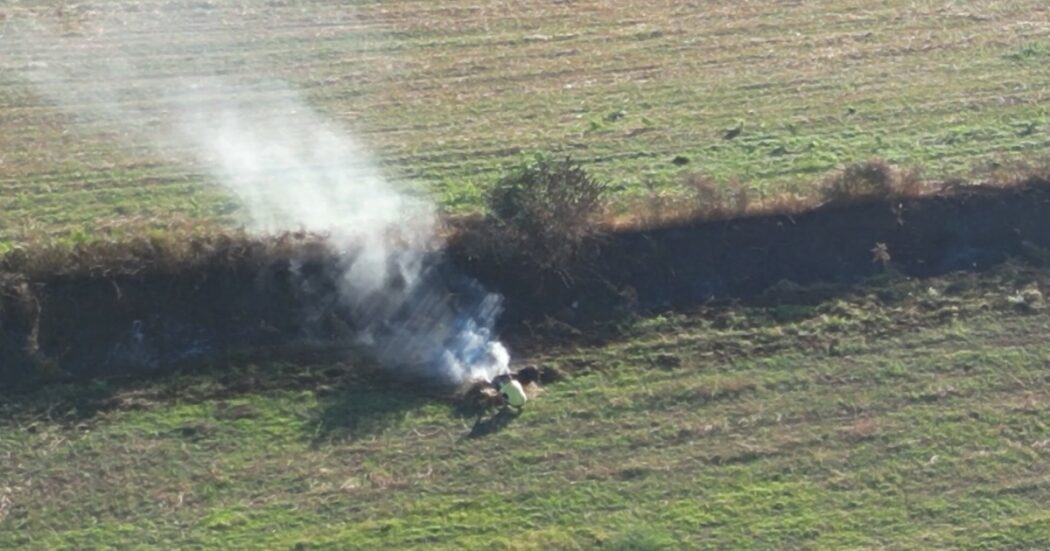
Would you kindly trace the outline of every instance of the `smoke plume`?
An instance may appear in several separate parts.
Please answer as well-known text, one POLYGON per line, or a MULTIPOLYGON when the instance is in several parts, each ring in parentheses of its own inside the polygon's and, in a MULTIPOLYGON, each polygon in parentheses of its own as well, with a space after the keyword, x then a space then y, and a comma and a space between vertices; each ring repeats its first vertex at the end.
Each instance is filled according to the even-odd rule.
MULTIPOLYGON (((251 67, 256 60, 249 48, 238 53, 201 51, 192 39, 176 43, 152 37, 191 36, 202 29, 200 10, 174 3, 142 4, 152 10, 129 12, 115 3, 79 3, 75 33, 50 12, 9 19, 0 36, 0 67, 30 84, 33 91, 61 111, 74 115, 78 123, 119 136, 129 150, 141 147, 203 167, 208 179, 236 198, 243 209, 246 227, 261 233, 304 230, 324 234, 343 259, 340 296, 360 333, 360 338, 383 364, 406 374, 453 384, 494 376, 507 370, 508 353, 492 334, 500 308, 500 299, 442 263, 436 208, 424 196, 392 185, 350 130, 317 113, 290 85, 244 70, 232 77, 228 66, 251 67)), ((247 1, 242 9, 266 9, 247 1)))

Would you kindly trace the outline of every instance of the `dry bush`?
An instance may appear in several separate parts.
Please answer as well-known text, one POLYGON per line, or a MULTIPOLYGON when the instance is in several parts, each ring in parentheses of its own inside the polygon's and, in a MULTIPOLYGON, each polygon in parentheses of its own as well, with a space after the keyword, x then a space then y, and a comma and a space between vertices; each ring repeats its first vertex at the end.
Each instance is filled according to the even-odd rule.
POLYGON ((914 168, 903 170, 896 169, 885 161, 880 159, 875 159, 849 166, 840 172, 826 179, 820 189, 821 197, 825 203, 842 204, 882 200, 890 198, 915 198, 923 196, 932 190, 930 183, 924 179, 921 170, 914 168))
POLYGON ((605 225, 609 227, 621 226, 625 224, 629 227, 640 228, 657 227, 670 221, 682 218, 684 214, 691 213, 694 205, 680 194, 671 193, 665 189, 661 189, 650 180, 646 180, 643 185, 645 189, 644 195, 634 198, 627 203, 626 208, 620 208, 621 212, 614 214, 610 213, 604 220, 605 225))
POLYGON ((816 209, 819 205, 818 201, 810 196, 794 193, 783 193, 763 200, 759 208, 755 209, 756 212, 761 214, 792 215, 801 213, 816 209))
POLYGON ((698 204, 700 209, 719 209, 723 207, 723 202, 722 193, 719 185, 711 178, 701 173, 690 173, 684 179, 683 183, 692 193, 698 204))
POLYGON ((723 185, 718 184, 714 179, 699 173, 692 173, 687 175, 684 181, 685 186, 691 191, 696 202, 694 217, 702 219, 724 219, 745 216, 753 206, 752 196, 746 186, 735 180, 723 185))
POLYGON ((1050 183, 1050 153, 1032 158, 1014 159, 994 159, 979 165, 978 172, 986 176, 984 184, 999 187, 1010 187, 1035 183, 1050 183))
POLYGON ((686 176, 683 183, 693 196, 695 202, 693 215, 697 218, 712 218, 723 217, 731 214, 731 208, 726 204, 721 187, 712 179, 700 173, 692 173, 686 176))
POLYGON ((752 209, 753 199, 748 188, 741 183, 733 181, 729 183, 728 187, 733 190, 730 195, 731 206, 735 215, 742 216, 748 213, 752 209))
POLYGON ((735 180, 722 185, 703 173, 692 172, 685 175, 680 182, 680 187, 675 191, 661 190, 651 185, 647 186, 647 194, 631 203, 628 215, 608 216, 605 220, 606 227, 627 228, 655 228, 670 224, 729 219, 748 215, 755 208, 755 203, 747 187, 735 180))
POLYGON ((529 263, 543 269, 562 273, 577 257, 585 239, 595 227, 596 218, 602 207, 607 185, 589 176, 580 164, 570 158, 555 160, 545 156, 539 156, 516 167, 498 181, 488 198, 491 226, 495 228, 495 234, 486 237, 495 251, 524 256, 529 263))
POLYGON ((880 159, 874 159, 866 162, 850 165, 840 172, 826 179, 821 186, 820 192, 824 202, 836 204, 849 204, 859 202, 883 199, 893 196, 897 177, 896 171, 887 163, 880 159))
POLYGON ((663 192, 650 195, 632 205, 629 210, 633 227, 648 228, 653 228, 675 223, 680 220, 693 218, 696 209, 694 203, 680 195, 663 192))
POLYGON ((96 276, 133 275, 147 273, 176 273, 197 269, 235 270, 242 268, 256 268, 278 259, 315 257, 327 250, 323 236, 297 232, 264 237, 252 236, 237 230, 227 230, 206 234, 198 234, 174 230, 125 239, 106 239, 73 244, 60 240, 48 239, 14 247, 0 257, 0 273, 15 274, 32 279, 40 279, 55 276, 96 276))
POLYGON ((897 172, 897 177, 894 186, 894 195, 903 198, 914 198, 922 196, 928 189, 927 183, 924 179, 921 170, 917 168, 913 168, 897 172))

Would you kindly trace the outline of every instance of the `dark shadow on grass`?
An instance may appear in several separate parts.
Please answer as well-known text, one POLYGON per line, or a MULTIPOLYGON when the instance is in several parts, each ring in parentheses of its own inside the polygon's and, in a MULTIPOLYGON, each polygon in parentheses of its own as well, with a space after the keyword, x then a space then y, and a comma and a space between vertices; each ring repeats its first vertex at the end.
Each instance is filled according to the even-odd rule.
POLYGON ((369 361, 348 359, 361 353, 342 348, 326 350, 289 349, 268 351, 264 354, 244 355, 181 369, 161 376, 82 381, 53 384, 22 392, 0 392, 0 425, 17 425, 31 430, 38 424, 56 425, 69 428, 91 425, 100 414, 112 411, 148 410, 166 407, 175 403, 215 403, 214 412, 198 421, 217 423, 239 416, 252 417, 253 408, 228 407, 228 401, 255 394, 286 391, 312 392, 319 398, 313 439, 358 438, 379 432, 403 419, 408 411, 435 398, 412 393, 403 386, 391 382, 381 369, 369 361))
POLYGON ((456 398, 452 392, 422 392, 419 387, 394 378, 377 364, 361 359, 362 352, 343 348, 320 351, 299 349, 271 350, 258 354, 244 355, 181 369, 164 375, 57 383, 19 392, 0 391, 0 426, 17 426, 34 431, 38 425, 59 426, 68 429, 88 427, 107 412, 160 409, 174 404, 210 403, 215 405, 194 422, 216 424, 238 418, 249 418, 258 414, 254 408, 228 404, 242 397, 276 392, 297 391, 312 393, 317 397, 317 405, 310 408, 305 437, 315 446, 331 442, 359 440, 380 434, 403 423, 412 411, 436 403, 448 406, 450 416, 475 422, 470 437, 480 437, 500 431, 517 415, 507 412, 497 412, 456 398))
POLYGON ((465 437, 471 439, 483 438, 498 433, 506 428, 516 419, 520 416, 521 412, 506 408, 502 408, 487 418, 483 415, 479 415, 476 419, 471 431, 465 437))
POLYGON ((34 391, 14 394, 0 393, 0 425, 15 424, 32 427, 36 422, 42 421, 73 426, 89 420, 102 412, 113 409, 114 395, 122 387, 119 383, 112 381, 86 381, 81 383, 71 384, 60 384, 43 387, 34 391))
POLYGON ((472 439, 481 438, 498 433, 507 427, 520 415, 521 411, 504 406, 500 406, 483 394, 469 391, 460 396, 452 410, 453 416, 471 424, 471 430, 461 438, 464 439, 472 439))
POLYGON ((344 386, 321 398, 319 407, 312 425, 315 429, 312 439, 314 445, 336 441, 354 440, 379 434, 403 422, 410 412, 434 401, 437 397, 420 393, 401 384, 379 379, 344 386))

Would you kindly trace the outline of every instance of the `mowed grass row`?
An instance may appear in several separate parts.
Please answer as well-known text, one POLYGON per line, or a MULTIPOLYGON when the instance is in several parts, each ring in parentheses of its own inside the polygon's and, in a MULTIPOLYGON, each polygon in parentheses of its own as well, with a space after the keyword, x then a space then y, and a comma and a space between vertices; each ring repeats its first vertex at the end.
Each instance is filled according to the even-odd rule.
POLYGON ((33 549, 122 547, 371 548, 649 549, 694 546, 754 548, 1041 548, 1050 537, 1049 344, 1050 316, 1037 300, 1022 310, 1014 298, 1025 285, 1046 283, 1044 275, 1006 269, 993 276, 883 283, 818 303, 756 308, 728 307, 641 320, 606 345, 551 350, 532 359, 571 374, 571 379, 548 387, 521 416, 479 432, 455 406, 404 389, 354 380, 352 362, 237 364, 221 371, 169 377, 150 382, 50 388, 3 402, 0 433, 0 547, 33 549))
MULTIPOLYGON (((354 130, 394 179, 430 190, 451 211, 475 211, 500 169, 530 151, 554 151, 579 157, 593 173, 613 182, 621 205, 642 195, 681 193, 681 174, 696 171, 759 196, 804 191, 829 170, 875 156, 940 177, 978 174, 1015 159, 1043 156, 1050 140, 1050 8, 1042 1, 982 2, 907 1, 743 2, 600 1, 499 3, 409 1, 366 3, 310 2, 224 5, 139 0, 60 8, 41 2, 0 7, 5 23, 34 20, 62 35, 90 34, 94 21, 111 17, 131 20, 131 31, 93 39, 121 53, 141 78, 128 83, 102 74, 91 85, 115 98, 128 89, 218 73, 229 79, 285 82, 302 92, 311 106, 354 130)), ((5 47, 0 78, 0 237, 10 240, 26 232, 88 230, 101 220, 172 215, 235 221, 237 208, 211 187, 207 173, 184 151, 151 149, 133 127, 143 123, 97 113, 81 118, 55 109, 24 78, 49 43, 5 47)), ((88 61, 106 51, 85 47, 64 52, 65 59, 88 61)), ((265 99, 268 87, 259 85, 238 100, 265 99)), ((96 99, 84 98, 77 109, 90 111, 96 99)))

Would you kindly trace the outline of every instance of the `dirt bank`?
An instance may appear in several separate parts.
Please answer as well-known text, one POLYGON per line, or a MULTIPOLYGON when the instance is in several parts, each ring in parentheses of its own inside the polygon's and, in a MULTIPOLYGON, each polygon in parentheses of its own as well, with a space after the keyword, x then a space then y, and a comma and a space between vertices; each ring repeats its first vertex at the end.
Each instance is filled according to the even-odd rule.
POLYGON ((827 206, 799 215, 773 215, 714 222, 684 224, 602 236, 598 254, 573 268, 566 280, 537 273, 527 265, 496 265, 483 258, 467 259, 457 254, 468 272, 510 299, 509 319, 576 313, 581 318, 609 316, 628 305, 648 309, 690 305, 718 298, 751 296, 778 284, 853 283, 891 269, 906 275, 924 277, 960 270, 982 270, 1015 256, 1041 262, 1043 248, 1050 247, 1050 181, 1034 179, 1015 187, 961 187, 921 198, 838 207, 827 206))
MULTIPOLYGON (((607 319, 633 312, 686 306, 718 298, 751 296, 774 286, 806 285, 821 282, 850 284, 890 268, 915 277, 988 268, 1015 256, 1041 263, 1050 245, 1050 181, 1034 179, 1016 187, 968 187, 910 200, 821 208, 797 216, 776 215, 621 232, 592 237, 588 256, 556 274, 542 271, 519 256, 486 254, 475 244, 485 238, 484 227, 468 228, 450 246, 442 260, 505 296, 504 332, 523 322, 551 316, 575 323, 589 319, 607 319)), ((296 344, 327 346, 349 343, 355 334, 352 319, 336 292, 336 280, 348 259, 312 246, 270 248, 252 243, 211 248, 194 262, 183 265, 140 260, 56 273, 0 272, 0 383, 19 386, 57 378, 112 377, 156 371, 241 350, 296 344)))

